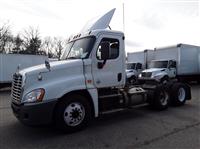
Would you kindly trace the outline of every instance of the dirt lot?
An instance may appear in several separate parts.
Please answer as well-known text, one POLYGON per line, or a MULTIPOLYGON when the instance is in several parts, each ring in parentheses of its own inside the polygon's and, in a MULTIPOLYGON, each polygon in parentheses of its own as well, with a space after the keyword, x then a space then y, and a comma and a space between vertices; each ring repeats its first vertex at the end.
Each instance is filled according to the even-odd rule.
POLYGON ((187 102, 185 106, 179 107, 170 107, 168 110, 159 112, 149 109, 148 106, 143 106, 124 111, 104 115, 92 122, 88 128, 80 132, 72 134, 63 134, 56 130, 52 126, 32 127, 28 127, 21 124, 13 115, 10 106, 10 94, 9 90, 0 91, 0 148, 3 149, 11 148, 24 149, 40 148, 44 149, 57 148, 92 148, 90 149, 99 148, 128 148, 132 149, 135 148, 158 149, 162 148, 171 149, 185 149, 200 149, 200 86, 192 85, 192 100, 187 102))

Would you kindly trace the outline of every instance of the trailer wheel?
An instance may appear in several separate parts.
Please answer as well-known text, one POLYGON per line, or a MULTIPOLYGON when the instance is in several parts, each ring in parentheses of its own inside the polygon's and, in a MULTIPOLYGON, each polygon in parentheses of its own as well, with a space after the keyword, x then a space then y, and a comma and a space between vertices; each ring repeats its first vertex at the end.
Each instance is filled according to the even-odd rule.
POLYGON ((169 100, 170 98, 168 90, 167 90, 162 86, 158 86, 154 92, 153 96, 151 96, 149 100, 148 99, 150 105, 155 109, 158 110, 164 110, 168 108, 169 104, 169 100))
POLYGON ((63 131, 68 133, 75 132, 81 130, 86 127, 88 123, 91 118, 91 108, 89 103, 85 97, 78 95, 72 95, 68 96, 58 104, 55 113, 55 123, 57 128, 63 130, 63 131))
POLYGON ((176 106, 180 106, 185 104, 187 95, 187 89, 185 85, 181 83, 176 83, 178 84, 174 84, 172 88, 172 92, 171 97, 172 105, 176 106))

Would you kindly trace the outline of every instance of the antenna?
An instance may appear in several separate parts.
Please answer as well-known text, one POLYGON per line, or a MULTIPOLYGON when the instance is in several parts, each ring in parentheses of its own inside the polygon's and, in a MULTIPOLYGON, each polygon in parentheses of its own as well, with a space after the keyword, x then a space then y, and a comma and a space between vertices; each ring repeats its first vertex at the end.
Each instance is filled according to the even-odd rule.
POLYGON ((124 2, 123 4, 123 31, 125 34, 125 19, 124 6, 124 2))

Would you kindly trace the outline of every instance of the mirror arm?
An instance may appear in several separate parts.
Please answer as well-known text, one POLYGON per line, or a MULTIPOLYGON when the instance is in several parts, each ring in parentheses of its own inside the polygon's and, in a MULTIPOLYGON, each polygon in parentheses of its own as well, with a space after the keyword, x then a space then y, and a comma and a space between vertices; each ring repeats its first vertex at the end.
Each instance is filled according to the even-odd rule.
POLYGON ((102 61, 104 62, 98 62, 98 68, 101 69, 103 68, 106 63, 107 60, 102 61))

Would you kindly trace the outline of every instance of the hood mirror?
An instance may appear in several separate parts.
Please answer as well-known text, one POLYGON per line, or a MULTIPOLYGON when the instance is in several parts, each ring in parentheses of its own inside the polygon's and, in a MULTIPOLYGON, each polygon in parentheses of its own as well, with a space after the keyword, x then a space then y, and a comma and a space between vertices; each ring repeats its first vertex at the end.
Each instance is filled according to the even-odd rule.
POLYGON ((49 61, 45 60, 45 65, 48 70, 51 71, 51 70, 50 67, 51 69, 49 61))

